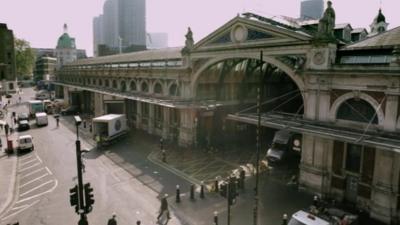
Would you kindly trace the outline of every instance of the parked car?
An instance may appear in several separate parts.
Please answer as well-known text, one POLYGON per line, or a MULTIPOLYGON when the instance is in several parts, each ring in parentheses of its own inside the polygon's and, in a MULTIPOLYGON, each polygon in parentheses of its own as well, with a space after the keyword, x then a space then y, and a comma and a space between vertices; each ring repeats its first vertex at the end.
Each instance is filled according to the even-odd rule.
POLYGON ((22 131, 29 130, 30 128, 30 126, 28 120, 22 120, 18 121, 18 131, 22 131))
POLYGON ((26 113, 19 113, 17 117, 18 121, 18 122, 22 120, 29 120, 29 115, 26 113))
POLYGON ((17 140, 18 145, 17 150, 19 152, 29 150, 33 151, 34 150, 33 137, 30 135, 22 135, 24 136, 19 136, 17 140))
POLYGON ((79 114, 79 110, 78 106, 74 105, 71 106, 65 109, 61 110, 61 115, 74 115, 79 114))

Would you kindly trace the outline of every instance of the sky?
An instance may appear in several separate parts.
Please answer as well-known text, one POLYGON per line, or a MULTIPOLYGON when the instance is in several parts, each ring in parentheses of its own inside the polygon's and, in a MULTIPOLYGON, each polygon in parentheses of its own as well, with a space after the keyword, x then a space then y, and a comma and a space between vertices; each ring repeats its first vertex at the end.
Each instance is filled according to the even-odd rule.
MULTIPOLYGON (((191 27, 195 42, 200 40, 227 22, 239 13, 252 12, 267 17, 282 15, 298 18, 300 13, 300 0, 146 0, 146 26, 147 32, 168 32, 169 47, 184 45, 184 36, 187 31, 187 27, 191 27)), ((102 13, 103 4, 105 0, 0 0, 0 23, 6 23, 9 29, 13 30, 15 35, 30 42, 31 47, 42 48, 55 48, 58 38, 63 32, 63 24, 67 22, 70 36, 75 37, 77 48, 86 50, 88 56, 93 56, 93 37, 92 22, 94 17, 102 13)), ((351 23, 352 28, 363 27, 370 31, 369 26, 378 12, 380 6, 389 24, 389 29, 400 26, 399 0, 332 0, 336 15, 336 23, 351 23)))

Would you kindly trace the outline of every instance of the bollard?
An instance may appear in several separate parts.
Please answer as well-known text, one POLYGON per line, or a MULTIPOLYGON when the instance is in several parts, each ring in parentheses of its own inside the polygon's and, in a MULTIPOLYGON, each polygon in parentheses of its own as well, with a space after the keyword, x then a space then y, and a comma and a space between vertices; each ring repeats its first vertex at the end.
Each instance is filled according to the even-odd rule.
POLYGON ((219 191, 219 186, 217 177, 214 184, 215 190, 215 192, 218 193, 219 191))
POLYGON ((181 199, 180 201, 180 188, 179 190, 180 186, 178 185, 176 185, 176 203, 180 203, 181 199))
POLYGON ((194 184, 191 184, 190 189, 190 198, 191 200, 195 200, 194 190, 195 188, 194 184))
POLYGON ((287 214, 283 214, 282 221, 282 225, 287 225, 287 214))
POLYGON ((205 195, 204 197, 204 183, 202 180, 200 190, 200 198, 204 199, 205 195))
POLYGON ((218 225, 218 212, 216 211, 214 211, 214 224, 217 225, 218 225))
POLYGON ((163 148, 162 151, 162 162, 166 163, 166 152, 163 148))

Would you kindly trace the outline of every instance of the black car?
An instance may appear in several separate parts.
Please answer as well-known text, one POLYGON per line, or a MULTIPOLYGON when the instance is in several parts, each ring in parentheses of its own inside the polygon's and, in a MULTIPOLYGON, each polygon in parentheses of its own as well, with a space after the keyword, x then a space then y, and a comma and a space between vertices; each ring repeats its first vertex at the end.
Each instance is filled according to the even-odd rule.
POLYGON ((17 117, 18 121, 25 120, 29 120, 29 115, 26 113, 19 113, 17 117))
POLYGON ((29 130, 30 128, 30 126, 28 120, 22 120, 18 121, 18 131, 20 131, 29 130))
POLYGON ((61 115, 75 115, 79 114, 79 110, 78 106, 73 105, 65 109, 61 110, 61 115))

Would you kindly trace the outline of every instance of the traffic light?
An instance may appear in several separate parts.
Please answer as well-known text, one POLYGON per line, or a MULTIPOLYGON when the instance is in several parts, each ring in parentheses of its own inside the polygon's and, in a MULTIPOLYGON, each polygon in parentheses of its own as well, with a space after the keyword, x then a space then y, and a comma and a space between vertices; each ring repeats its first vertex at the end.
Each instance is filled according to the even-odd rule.
POLYGON ((91 206, 93 205, 95 201, 93 197, 94 197, 93 193, 93 188, 91 188, 90 183, 86 183, 84 186, 85 202, 85 213, 87 213, 91 212, 93 207, 91 206))
POLYGON ((233 177, 232 176, 229 180, 229 184, 228 186, 229 190, 228 194, 229 193, 228 199, 229 205, 232 205, 236 203, 236 198, 238 195, 236 185, 237 185, 236 183, 236 179, 233 177))
POLYGON ((69 190, 70 194, 70 204, 71 206, 75 206, 75 212, 78 213, 79 209, 79 202, 78 191, 78 187, 76 184, 74 187, 69 190))

